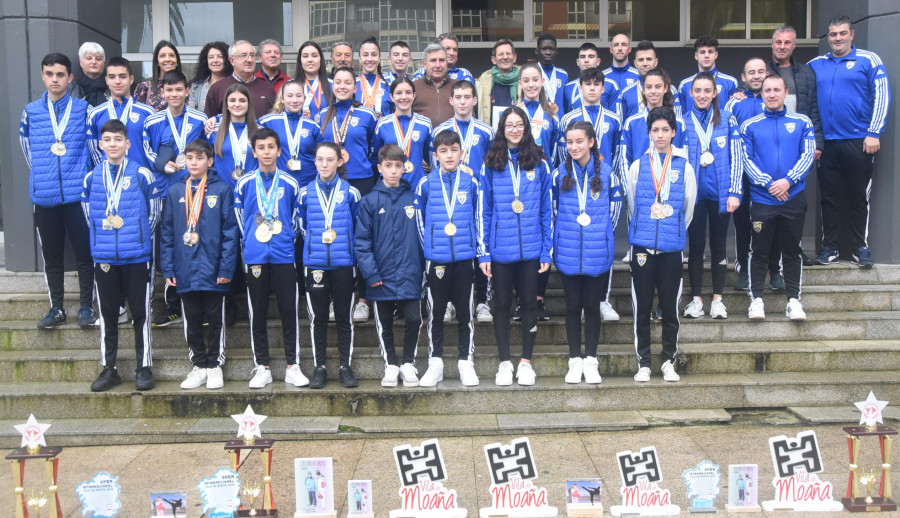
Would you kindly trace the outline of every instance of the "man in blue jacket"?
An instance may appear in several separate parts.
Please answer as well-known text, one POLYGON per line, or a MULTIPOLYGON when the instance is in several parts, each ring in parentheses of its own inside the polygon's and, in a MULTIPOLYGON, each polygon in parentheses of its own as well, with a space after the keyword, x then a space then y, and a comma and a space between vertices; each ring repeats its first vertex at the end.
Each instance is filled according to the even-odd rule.
POLYGON ((367 298, 374 301, 375 321, 382 355, 385 361, 385 375, 381 382, 382 387, 397 387, 398 375, 407 387, 418 386, 417 372, 414 366, 417 342, 422 320, 420 311, 424 265, 424 258, 419 238, 414 206, 414 197, 408 182, 403 177, 406 155, 398 145, 389 144, 380 148, 378 168, 383 178, 361 201, 356 218, 355 251, 359 268, 367 286, 367 298), (405 329, 402 362, 398 361, 394 346, 393 321, 395 309, 405 317, 405 329))
POLYGON ((763 82, 762 96, 766 111, 749 119, 740 126, 744 149, 744 173, 749 179, 751 194, 751 224, 753 233, 751 241, 750 280, 751 303, 748 312, 750 320, 763 320, 765 316, 762 294, 772 242, 777 238, 780 242, 787 299, 786 316, 792 320, 806 320, 806 315, 800 302, 802 266, 800 242, 806 210, 805 179, 813 163, 815 151, 815 135, 811 120, 807 116, 786 110, 784 102, 788 92, 783 76, 770 75, 763 82))
POLYGON ((47 90, 39 99, 28 104, 23 111, 19 130, 21 147, 30 170, 29 195, 34 206, 34 221, 38 234, 51 303, 50 311, 36 326, 43 329, 55 327, 66 322, 64 303, 64 248, 67 233, 74 251, 77 262, 80 292, 79 326, 85 327, 95 324, 97 317, 92 307, 94 277, 90 249, 89 232, 80 213, 80 199, 84 175, 90 170, 90 160, 87 142, 87 114, 89 106, 86 101, 71 97, 66 91, 73 78, 70 58, 58 53, 45 55, 41 63, 41 76, 47 90))
POLYGON ((813 59, 807 64, 815 71, 819 111, 825 142, 818 172, 821 192, 821 206, 823 225, 822 249, 815 260, 817 264, 837 263, 839 259, 839 236, 842 223, 847 220, 852 263, 871 268, 874 264, 867 242, 869 215, 869 199, 875 155, 880 150, 880 135, 884 131, 890 100, 888 77, 881 60, 875 53, 856 48, 852 45, 854 34, 850 17, 838 15, 828 23, 828 43, 833 51, 813 59))

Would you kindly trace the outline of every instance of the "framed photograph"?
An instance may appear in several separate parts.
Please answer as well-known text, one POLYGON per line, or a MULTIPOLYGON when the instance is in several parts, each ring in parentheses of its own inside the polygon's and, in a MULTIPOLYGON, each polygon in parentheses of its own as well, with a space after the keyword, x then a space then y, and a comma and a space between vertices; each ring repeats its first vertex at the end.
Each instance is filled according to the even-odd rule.
POLYGON ((729 465, 729 480, 728 503, 730 507, 754 507, 758 506, 758 492, 759 486, 758 465, 754 464, 743 464, 741 465, 729 465))
POLYGON ((150 514, 151 518, 164 517, 187 518, 187 507, 186 492, 151 492, 150 497, 150 514))
POLYGON ((374 516, 372 496, 372 480, 349 480, 347 492, 348 504, 348 516, 374 516))
POLYGON ((333 458, 297 458, 295 462, 295 472, 297 508, 297 514, 313 515, 317 514, 330 515, 334 513, 333 458))
POLYGON ((566 482, 566 504, 582 504, 590 506, 600 506, 602 503, 601 499, 602 493, 602 480, 599 478, 583 478, 579 479, 568 479, 566 482))

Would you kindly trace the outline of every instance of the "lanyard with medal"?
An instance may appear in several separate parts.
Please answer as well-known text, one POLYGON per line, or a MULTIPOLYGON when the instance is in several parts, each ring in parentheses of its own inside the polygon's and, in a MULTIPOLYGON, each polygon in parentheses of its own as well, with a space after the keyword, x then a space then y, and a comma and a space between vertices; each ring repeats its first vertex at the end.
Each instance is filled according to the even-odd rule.
POLYGON ((199 235, 198 231, 199 223, 199 218, 201 213, 206 190, 207 176, 205 175, 197 185, 196 189, 191 189, 192 179, 189 177, 185 183, 186 187, 184 196, 187 226, 187 229, 183 236, 183 241, 185 245, 191 246, 196 245, 199 241, 199 235))
MULTIPOLYGON (((543 129, 544 115, 543 107, 539 101, 538 103, 534 115, 530 117, 532 135, 537 145, 542 145, 541 133, 543 129)), ((521 108, 528 114, 527 104, 523 101, 519 106, 521 108)))
POLYGON ((109 120, 117 119, 124 123, 127 127, 129 117, 133 106, 133 97, 129 97, 127 102, 120 116, 117 116, 113 97, 110 97, 107 102, 107 111, 109 120))
POLYGON ((188 116, 186 108, 182 113, 182 121, 180 131, 176 128, 176 125, 174 119, 170 110, 166 109, 166 114, 174 140, 179 152, 176 157, 175 162, 179 169, 182 169, 186 167, 186 156, 184 152, 187 142, 187 122, 188 116))
POLYGON ((546 93, 549 101, 552 108, 556 107, 555 102, 557 88, 556 81, 557 70, 555 66, 553 68, 552 74, 548 77, 543 67, 544 66, 540 66, 541 72, 544 80, 545 88, 546 93))
POLYGON ((588 188, 588 176, 586 166, 582 172, 583 178, 583 186, 580 186, 577 174, 579 171, 579 166, 573 161, 573 171, 576 175, 575 180, 575 185, 577 194, 579 209, 579 215, 576 219, 576 222, 583 227, 585 227, 591 223, 591 217, 586 212, 586 204, 588 188))
POLYGON ((257 225, 255 236, 259 242, 267 242, 271 240, 272 236, 280 233, 282 229, 282 222, 278 219, 277 200, 278 188, 281 171, 276 169, 270 188, 266 191, 263 180, 263 173, 257 169, 255 180, 256 184, 256 191, 257 205, 259 212, 255 218, 257 225))
POLYGON ((244 174, 245 167, 248 150, 248 143, 247 126, 244 127, 240 135, 237 135, 233 124, 229 124, 228 132, 231 145, 231 151, 235 166, 231 174, 232 179, 236 181, 244 174))
MULTIPOLYGON (((475 124, 473 120, 469 121, 469 126, 462 141, 462 146, 461 163, 467 166, 469 161, 471 149, 473 145, 474 128, 475 124)), ((459 127, 457 119, 454 116, 453 121, 454 129, 456 133, 462 136, 462 132, 459 127)))
POLYGON ((282 114, 282 118, 288 142, 289 151, 291 158, 288 160, 287 165, 288 169, 295 172, 301 170, 302 166, 301 161, 297 159, 299 153, 299 149, 301 137, 301 132, 303 123, 302 119, 298 119, 298 123, 295 131, 291 130, 288 116, 286 112, 282 114))
POLYGON ((322 88, 318 78, 317 78, 312 81, 306 80, 305 83, 305 100, 303 110, 303 115, 306 117, 310 117, 311 111, 310 112, 311 103, 314 101, 316 105, 317 113, 321 108, 321 102, 322 88))
POLYGON ((55 139, 55 143, 51 145, 50 149, 52 153, 60 157, 66 154, 67 149, 62 140, 63 135, 69 121, 72 105, 72 99, 70 97, 66 106, 62 119, 57 122, 57 114, 48 95, 47 102, 52 128, 55 139))
POLYGON ((340 190, 341 184, 340 178, 338 178, 331 190, 327 198, 325 196, 319 184, 318 180, 315 181, 315 185, 319 202, 325 218, 325 230, 322 234, 322 242, 325 244, 331 244, 337 239, 337 233, 332 227, 333 218, 336 206, 336 193, 340 190))
POLYGON ((356 108, 351 104, 339 130, 337 126, 337 114, 335 111, 335 115, 331 122, 332 128, 332 132, 337 144, 341 147, 341 155, 342 159, 345 164, 349 161, 349 154, 344 147, 344 143, 346 139, 347 132, 348 132, 353 112, 356 108))
POLYGON ((363 104, 367 107, 373 109, 376 113, 376 117, 379 118, 382 116, 380 102, 383 95, 383 91, 381 83, 378 76, 375 77, 374 84, 370 86, 365 75, 360 75, 360 84, 362 92, 363 104))
POLYGON ((440 178, 440 183, 442 188, 442 192, 445 204, 445 209, 448 216, 449 222, 445 225, 444 230, 445 234, 449 236, 454 236, 458 230, 452 220, 458 195, 461 172, 457 171, 453 190, 449 199, 446 187, 444 184, 443 178, 440 178))
POLYGON ((603 137, 603 126, 604 128, 605 115, 603 107, 598 105, 598 117, 596 123, 590 119, 590 115, 584 104, 581 105, 581 110, 584 120, 590 122, 594 128, 598 147, 603 137))
POLYGON ((123 179, 125 175, 124 173, 127 163, 127 158, 119 167, 115 180, 113 180, 108 160, 103 162, 103 180, 107 202, 106 211, 106 222, 115 229, 121 228, 124 224, 124 220, 119 214, 119 205, 124 183, 123 179))
POLYGON ((403 149, 407 159, 404 165, 404 171, 407 173, 412 173, 414 169, 413 163, 409 160, 414 124, 414 115, 410 116, 410 121, 405 135, 399 120, 399 115, 395 114, 393 116, 393 123, 395 136, 397 140, 397 144, 403 149))
POLYGON ((701 167, 705 167, 708 166, 714 162, 714 157, 710 149, 711 137, 714 130, 711 117, 705 129, 696 116, 692 111, 691 116, 693 120, 693 124, 699 140, 701 150, 700 163, 701 167))
POLYGON ((513 160, 512 154, 508 151, 509 162, 512 184, 514 195, 514 201, 510 204, 514 213, 518 214, 522 213, 524 209, 524 205, 520 200, 519 196, 521 180, 521 172, 517 162, 513 160))
POLYGON ((664 163, 661 162, 658 151, 653 147, 650 152, 650 163, 656 197, 651 208, 651 219, 662 219, 667 218, 673 215, 674 211, 673 207, 668 204, 668 200, 670 189, 669 175, 672 153, 671 148, 667 155, 664 163))

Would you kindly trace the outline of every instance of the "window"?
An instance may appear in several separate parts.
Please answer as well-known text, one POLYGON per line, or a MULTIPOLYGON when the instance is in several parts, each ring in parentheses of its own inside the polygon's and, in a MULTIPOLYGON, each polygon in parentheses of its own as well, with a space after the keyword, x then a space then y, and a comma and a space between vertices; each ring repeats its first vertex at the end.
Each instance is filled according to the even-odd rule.
POLYGON ((123 0, 121 5, 122 21, 122 51, 126 53, 151 53, 155 44, 153 40, 152 29, 153 19, 151 5, 151 0, 123 0))
POLYGON ((177 2, 170 0, 170 38, 176 45, 195 46, 202 46, 211 41, 223 41, 230 44, 234 40, 245 39, 255 44, 265 39, 273 38, 288 46, 292 45, 291 15, 292 7, 290 1, 225 0, 221 1, 211 1, 197 0, 177 2))
POLYGON ((807 0, 751 0, 751 23, 750 38, 757 39, 771 39, 775 30, 781 26, 788 25, 795 28, 798 40, 811 37, 807 33, 807 0))
POLYGON ((770 39, 775 29, 783 25, 793 26, 797 32, 798 39, 808 38, 807 32, 808 6, 807 0, 691 0, 690 37, 692 39, 709 34, 721 39, 770 39), (748 13, 750 18, 748 31, 748 13))
POLYGON ((646 39, 654 41, 680 41, 680 0, 609 0, 608 5, 608 40, 620 33, 627 34, 632 41, 638 41, 646 39))
POLYGON ((599 14, 600 2, 589 1, 546 0, 533 2, 533 34, 536 39, 541 33, 551 33, 559 39, 589 39, 596 40, 600 38, 600 19, 599 14))
POLYGON ((435 2, 423 2, 419 0, 347 0, 343 1, 310 1, 310 38, 318 43, 327 51, 335 41, 348 41, 352 43, 355 51, 362 41, 371 35, 377 37, 382 51, 387 52, 389 44, 397 40, 404 40, 409 44, 413 52, 420 52, 429 43, 433 41, 437 33, 435 22, 435 2))
POLYGON ((525 16, 524 0, 451 0, 451 14, 452 24, 451 31, 459 37, 460 41, 467 42, 494 42, 502 38, 506 38, 515 41, 523 41, 525 16))

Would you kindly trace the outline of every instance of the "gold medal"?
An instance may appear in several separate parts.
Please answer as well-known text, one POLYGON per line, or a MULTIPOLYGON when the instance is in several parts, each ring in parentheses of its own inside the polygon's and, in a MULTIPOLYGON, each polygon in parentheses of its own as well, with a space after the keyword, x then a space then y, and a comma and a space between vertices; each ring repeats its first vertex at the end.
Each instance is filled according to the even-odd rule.
POLYGON ((272 227, 272 231, 271 231, 273 235, 276 235, 281 233, 283 225, 281 221, 279 220, 275 220, 271 223, 272 227))
POLYGON ((183 153, 181 153, 176 156, 175 162, 177 166, 181 169, 185 168, 186 166, 186 155, 183 153))
POLYGON ((183 235, 183 241, 185 245, 192 246, 191 239, 191 234, 193 234, 189 231, 186 231, 183 235))
POLYGON ((524 204, 520 201, 518 197, 516 197, 516 199, 512 202, 511 206, 514 213, 519 214, 523 212, 524 208, 524 204))
POLYGON ((116 216, 112 216, 111 225, 116 229, 122 228, 124 224, 124 221, 122 217, 118 215, 114 215, 116 216))
POLYGON ((287 165, 288 169, 292 171, 300 171, 301 169, 301 163, 300 161, 293 158, 292 157, 289 161, 288 159, 287 165))
POLYGON ((237 182, 244 173, 244 170, 240 168, 236 168, 232 171, 231 176, 231 178, 237 182))
POLYGON ((57 141, 55 144, 51 145, 51 152, 57 156, 61 156, 65 155, 67 150, 65 144, 61 141, 57 141))
POLYGON ((449 222, 449 223, 445 225, 444 230, 446 235, 450 236, 454 236, 457 232, 457 228, 455 224, 451 222, 449 222))
POLYGON ((577 223, 582 226, 587 226, 589 225, 591 221, 591 217, 587 214, 583 212, 576 218, 577 223))
POLYGON ((322 234, 322 242, 326 244, 331 244, 336 240, 337 234, 333 229, 326 229, 322 234))
POLYGON ((113 225, 114 215, 111 214, 106 217, 106 220, 111 227, 113 225))
POLYGON ((272 229, 268 224, 264 223, 257 226, 255 233, 255 237, 259 242, 264 243, 270 241, 272 237, 272 229))
POLYGON ((196 245, 199 241, 199 233, 197 232, 191 232, 190 235, 190 243, 189 243, 191 246, 196 245))
POLYGON ((412 162, 410 161, 406 161, 404 165, 404 171, 407 173, 412 173, 414 170, 414 166, 412 162))

